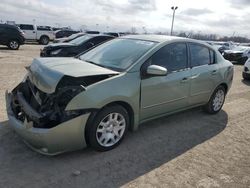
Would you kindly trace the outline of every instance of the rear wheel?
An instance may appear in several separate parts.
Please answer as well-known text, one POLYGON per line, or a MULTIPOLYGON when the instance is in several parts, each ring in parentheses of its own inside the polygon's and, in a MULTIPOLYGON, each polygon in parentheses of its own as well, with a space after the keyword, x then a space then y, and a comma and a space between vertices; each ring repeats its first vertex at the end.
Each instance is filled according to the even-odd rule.
POLYGON ((113 105, 115 106, 110 106, 106 107, 102 110, 94 117, 92 122, 87 126, 87 138, 90 145, 90 146, 99 151, 107 151, 112 149, 119 145, 124 137, 128 129, 129 123, 129 117, 127 112, 123 107, 118 105, 113 105))
POLYGON ((18 50, 20 45, 19 42, 20 41, 14 40, 10 40, 8 44, 8 47, 13 50, 18 50))
POLYGON ((204 106, 204 110, 209 113, 211 114, 215 114, 219 112, 221 109, 224 103, 226 94, 226 88, 221 85, 217 87, 211 97, 208 103, 204 106))
POLYGON ((49 42, 49 38, 46 36, 42 36, 39 41, 39 43, 43 45, 47 45, 49 42))

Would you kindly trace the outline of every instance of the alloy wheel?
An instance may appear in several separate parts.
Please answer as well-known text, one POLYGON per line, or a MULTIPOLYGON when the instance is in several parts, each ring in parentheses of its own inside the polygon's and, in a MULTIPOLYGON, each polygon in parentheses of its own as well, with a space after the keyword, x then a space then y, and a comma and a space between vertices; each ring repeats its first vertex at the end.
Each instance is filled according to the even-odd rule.
POLYGON ((17 49, 19 45, 17 41, 11 41, 9 45, 10 45, 11 49, 17 49))
POLYGON ((116 144, 122 138, 126 128, 126 121, 123 115, 119 113, 111 113, 102 119, 97 128, 96 133, 96 137, 98 142, 101 146, 108 147, 112 146, 116 144))
POLYGON ((225 94, 223 90, 219 89, 216 93, 214 98, 213 101, 213 110, 216 111, 220 110, 224 102, 225 96, 225 94))

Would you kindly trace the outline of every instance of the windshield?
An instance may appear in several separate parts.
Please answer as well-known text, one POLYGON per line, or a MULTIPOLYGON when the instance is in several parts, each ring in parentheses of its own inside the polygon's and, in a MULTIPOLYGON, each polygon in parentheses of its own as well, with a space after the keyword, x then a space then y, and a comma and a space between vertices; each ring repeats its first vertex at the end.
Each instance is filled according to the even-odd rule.
POLYGON ((156 42, 147 41, 130 39, 114 39, 95 48, 84 54, 80 56, 80 59, 89 62, 108 68, 118 71, 124 71, 134 63, 144 54, 156 44, 156 42))
POLYGON ((84 42, 91 38, 92 38, 92 36, 86 35, 79 37, 69 42, 70 43, 75 45, 79 45, 84 42))

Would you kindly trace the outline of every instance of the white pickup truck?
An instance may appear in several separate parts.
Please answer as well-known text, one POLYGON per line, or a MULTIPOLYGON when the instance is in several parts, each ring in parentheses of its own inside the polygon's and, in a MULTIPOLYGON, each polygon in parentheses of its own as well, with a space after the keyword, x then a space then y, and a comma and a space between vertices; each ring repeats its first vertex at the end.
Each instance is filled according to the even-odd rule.
POLYGON ((28 24, 18 24, 17 26, 25 33, 25 37, 26 41, 35 41, 39 42, 39 44, 47 45, 50 42, 48 41, 53 41, 55 38, 55 34, 53 30, 49 27, 45 27, 28 24))

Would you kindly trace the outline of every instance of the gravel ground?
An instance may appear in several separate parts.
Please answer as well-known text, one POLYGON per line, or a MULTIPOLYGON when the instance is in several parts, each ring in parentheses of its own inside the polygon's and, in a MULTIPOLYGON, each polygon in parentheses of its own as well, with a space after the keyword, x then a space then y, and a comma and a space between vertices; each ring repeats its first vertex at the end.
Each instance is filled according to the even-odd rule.
POLYGON ((20 82, 26 72, 24 67, 30 64, 33 58, 39 56, 40 45, 24 45, 17 51, 6 50, 5 47, 0 47, 0 143, 0 187, 26 187, 56 187, 121 187, 185 187, 227 187, 250 187, 250 82, 241 81, 242 65, 236 65, 233 85, 227 97, 222 111, 216 115, 207 115, 198 108, 142 124, 137 132, 130 133, 119 147, 111 151, 102 153, 87 149, 80 151, 63 154, 55 157, 49 157, 38 154, 30 150, 14 132, 9 128, 6 114, 4 94, 6 89, 11 89, 20 82))

